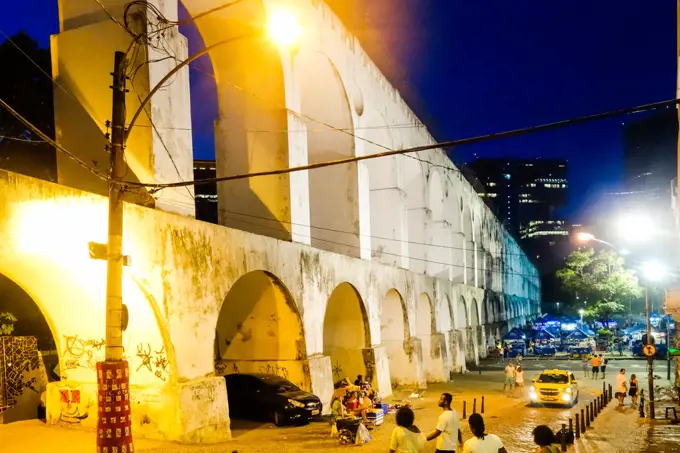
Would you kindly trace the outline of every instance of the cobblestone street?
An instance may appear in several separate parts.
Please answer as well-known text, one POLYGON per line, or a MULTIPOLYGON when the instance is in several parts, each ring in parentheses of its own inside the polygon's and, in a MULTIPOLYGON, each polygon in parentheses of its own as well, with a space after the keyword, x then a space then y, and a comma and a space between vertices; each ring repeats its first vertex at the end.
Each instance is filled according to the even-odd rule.
MULTIPOLYGON (((485 418, 489 432, 501 436, 509 452, 529 452, 535 449, 531 436, 532 428, 539 424, 546 424, 556 429, 601 391, 602 382, 613 384, 615 373, 622 366, 641 376, 644 362, 623 361, 612 368, 606 381, 582 378, 575 362, 551 361, 527 362, 527 377, 532 378, 540 369, 560 366, 571 368, 580 380, 581 392, 580 403, 572 409, 560 408, 528 407, 526 399, 511 397, 503 394, 501 365, 483 366, 481 374, 477 371, 456 377, 453 383, 431 385, 422 398, 412 401, 416 414, 416 423, 425 433, 433 429, 439 412, 435 402, 442 391, 454 393, 454 408, 462 415, 463 400, 467 402, 467 413, 471 412, 473 398, 477 398, 477 409, 481 411, 481 395, 485 396, 485 418)), ((344 451, 351 447, 340 445, 336 439, 331 439, 329 426, 322 421, 303 427, 277 428, 268 423, 262 424, 234 421, 232 426, 234 441, 224 444, 193 446, 165 443, 137 438, 136 451, 148 453, 220 453, 224 452, 257 453, 286 451, 331 452, 344 451)), ((655 453, 680 451, 679 428, 660 421, 653 425, 640 420, 637 410, 631 409, 629 399, 625 408, 619 411, 613 402, 603 411, 583 437, 569 451, 611 453, 655 453)), ((95 443, 94 434, 72 427, 49 427, 38 421, 31 421, 0 426, 3 453, 40 452, 44 451, 78 453, 91 452, 95 443)), ((361 448, 363 452, 383 452, 387 450, 389 437, 394 424, 394 416, 390 415, 383 426, 372 432, 373 440, 361 448)), ((393 396, 392 401, 404 401, 409 394, 403 392, 393 396)), ((470 436, 467 422, 463 420, 462 427, 465 440, 470 436)), ((426 452, 433 452, 435 446, 433 441, 427 445, 426 452)), ((656 413, 662 418, 663 412, 659 403, 656 413)), ((640 379, 641 387, 645 388, 646 382, 640 379)))

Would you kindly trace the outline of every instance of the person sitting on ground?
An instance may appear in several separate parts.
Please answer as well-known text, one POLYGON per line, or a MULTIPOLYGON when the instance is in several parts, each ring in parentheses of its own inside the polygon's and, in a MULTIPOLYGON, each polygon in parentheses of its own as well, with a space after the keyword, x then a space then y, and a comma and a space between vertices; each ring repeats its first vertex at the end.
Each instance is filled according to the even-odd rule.
POLYGON ((367 414, 367 409, 361 406, 360 403, 357 392, 351 392, 345 404, 348 413, 356 416, 361 415, 363 421, 366 422, 368 421, 367 414))
POLYGON ((548 426, 544 425, 538 425, 533 431, 533 436, 535 444, 539 446, 535 452, 536 453, 559 453, 560 448, 555 445, 556 437, 552 430, 548 426))
POLYGON ((374 406, 372 399, 369 396, 368 392, 363 392, 361 393, 360 402, 360 407, 364 408, 365 409, 372 409, 374 406))
POLYGON ((411 409, 404 406, 399 409, 396 414, 396 426, 392 432, 390 442, 390 453, 419 453, 424 450, 425 442, 425 438, 423 433, 414 424, 415 415, 411 409))
POLYGON ((483 418, 480 414, 474 413, 469 416, 469 424, 473 437, 467 440, 464 445, 463 453, 507 453, 507 452, 500 438, 493 434, 485 434, 485 426, 483 418))
POLYGON ((354 381, 354 385, 360 387, 364 384, 363 377, 362 375, 357 375, 357 379, 354 381))
POLYGON ((345 407, 342 403, 341 398, 334 396, 331 405, 331 417, 334 419, 339 419, 344 417, 347 415, 345 407))
POLYGON ((629 394, 632 398, 632 405, 633 407, 637 407, 637 401, 639 390, 639 384, 635 374, 632 374, 630 378, 629 393, 629 394))

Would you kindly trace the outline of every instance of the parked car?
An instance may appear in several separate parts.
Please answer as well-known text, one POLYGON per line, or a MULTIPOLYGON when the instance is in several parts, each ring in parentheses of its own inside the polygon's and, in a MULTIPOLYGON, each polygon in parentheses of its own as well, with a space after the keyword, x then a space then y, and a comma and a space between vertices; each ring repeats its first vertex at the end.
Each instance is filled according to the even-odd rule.
POLYGON ((322 411, 322 404, 318 397, 302 390, 289 381, 276 375, 264 374, 230 374, 225 377, 227 387, 230 416, 235 419, 268 420, 272 421, 278 426, 289 424, 308 424, 312 418, 320 415, 322 411))

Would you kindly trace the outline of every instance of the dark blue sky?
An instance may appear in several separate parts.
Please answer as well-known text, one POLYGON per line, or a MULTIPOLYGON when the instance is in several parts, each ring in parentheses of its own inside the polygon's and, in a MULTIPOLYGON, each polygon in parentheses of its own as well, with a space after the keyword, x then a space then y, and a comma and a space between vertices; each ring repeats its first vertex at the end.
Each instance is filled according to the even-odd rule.
MULTIPOLYGON (((358 34, 363 33, 365 47, 426 122, 437 139, 453 139, 548 122, 613 109, 673 98, 675 94, 676 68, 676 2, 672 0, 578 0, 559 2, 540 0, 500 1, 434 0, 345 0, 366 9, 353 12, 358 34)), ((560 157, 569 159, 571 184, 570 201, 565 213, 576 219, 586 201, 619 183, 622 170, 622 134, 620 118, 509 139, 493 141, 459 149, 460 161, 468 160, 475 153, 480 156, 560 157)), ((58 31, 57 0, 34 0, 3 5, 0 29, 10 35, 24 29, 46 46, 49 34, 58 31)), ((210 113, 194 118, 199 133, 194 141, 196 156, 207 157, 211 151, 210 113)), ((205 75, 192 70, 193 97, 196 102, 210 91, 205 75)))

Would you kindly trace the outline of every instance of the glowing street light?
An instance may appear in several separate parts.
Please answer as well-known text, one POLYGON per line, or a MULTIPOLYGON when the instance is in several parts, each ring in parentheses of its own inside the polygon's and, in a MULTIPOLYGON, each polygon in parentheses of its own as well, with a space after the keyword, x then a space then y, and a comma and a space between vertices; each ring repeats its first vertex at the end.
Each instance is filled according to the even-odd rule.
POLYGON ((290 11, 286 10, 279 10, 272 13, 269 18, 268 29, 269 35, 273 42, 282 47, 291 47, 299 42, 300 36, 302 32, 302 28, 296 15, 290 11))
POLYGON ((577 238, 581 241, 584 242, 588 242, 596 239, 594 235, 590 233, 585 232, 581 232, 577 234, 577 238))
POLYGON ((648 240, 656 234, 658 230, 651 218, 640 215, 633 215, 622 218, 618 225, 618 232, 621 237, 632 242, 643 242, 648 240))
POLYGON ((643 274, 645 278, 649 281, 655 282, 659 281, 663 279, 667 273, 666 268, 661 264, 655 261, 648 261, 643 264, 642 269, 643 274))

